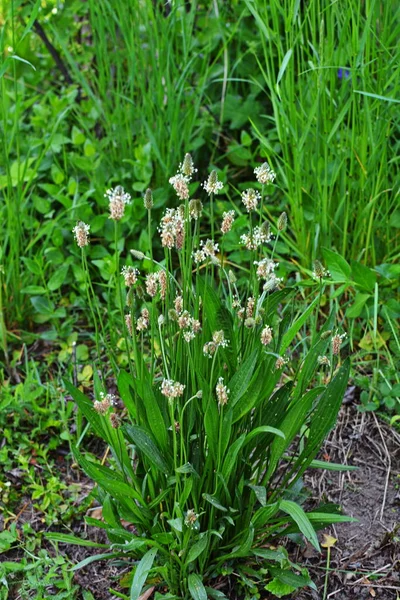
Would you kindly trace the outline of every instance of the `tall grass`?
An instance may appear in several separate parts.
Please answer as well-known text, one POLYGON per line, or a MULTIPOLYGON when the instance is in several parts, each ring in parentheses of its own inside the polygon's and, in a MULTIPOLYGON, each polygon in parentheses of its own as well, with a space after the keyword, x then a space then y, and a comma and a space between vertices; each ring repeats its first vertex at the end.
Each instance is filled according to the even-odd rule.
POLYGON ((394 210, 398 204, 398 134, 399 130, 398 105, 400 98, 399 60, 400 6, 396 3, 367 0, 361 4, 355 0, 343 3, 314 0, 305 4, 291 0, 245 1, 256 26, 261 45, 254 54, 263 78, 264 91, 271 104, 272 114, 265 117, 265 129, 254 128, 265 152, 280 171, 295 227, 300 256, 308 260, 318 255, 320 246, 332 247, 346 257, 372 264, 393 258, 397 252, 394 210))

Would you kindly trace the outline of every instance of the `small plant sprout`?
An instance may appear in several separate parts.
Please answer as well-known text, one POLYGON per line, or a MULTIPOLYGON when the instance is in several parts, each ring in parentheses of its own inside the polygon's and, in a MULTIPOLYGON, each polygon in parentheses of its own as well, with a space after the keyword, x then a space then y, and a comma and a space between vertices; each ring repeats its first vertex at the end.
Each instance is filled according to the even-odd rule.
POLYGON ((106 191, 105 196, 109 202, 109 210, 110 212, 109 219, 116 221, 119 221, 124 215, 125 210, 125 206, 130 203, 131 199, 131 195, 125 192, 124 188, 119 185, 114 188, 111 188, 106 191))
POLYGON ((77 244, 80 248, 84 248, 85 246, 89 245, 89 239, 90 225, 86 224, 82 221, 78 221, 76 225, 72 231, 74 235, 77 244))

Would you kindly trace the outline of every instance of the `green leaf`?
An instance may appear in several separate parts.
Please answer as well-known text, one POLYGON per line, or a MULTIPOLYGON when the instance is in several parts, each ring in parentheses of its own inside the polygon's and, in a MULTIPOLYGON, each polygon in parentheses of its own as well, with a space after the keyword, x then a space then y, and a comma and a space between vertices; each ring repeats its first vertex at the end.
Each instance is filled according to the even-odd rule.
POLYGON ((64 265, 64 266, 57 269, 48 282, 47 286, 50 291, 54 291, 60 288, 61 286, 64 282, 68 273, 69 265, 64 265))
POLYGON ((284 74, 290 60, 293 52, 293 50, 291 47, 286 53, 284 57, 278 73, 277 80, 276 84, 278 85, 280 82, 284 74))
POLYGON ((157 552, 157 548, 151 548, 142 558, 136 568, 130 591, 130 600, 139 600, 139 598, 148 575, 152 567, 157 552))
POLYGON ((189 591, 191 595, 193 600, 207 600, 207 593, 200 577, 197 574, 193 573, 188 576, 188 583, 189 591))
POLYGON ((230 406, 234 407, 246 391, 248 388, 254 372, 255 366, 257 365, 259 352, 258 350, 254 350, 250 356, 243 363, 229 382, 228 387, 230 391, 230 406))
POLYGON ((148 433, 144 428, 134 425, 127 425, 123 427, 123 429, 127 436, 135 445, 150 461, 157 469, 166 474, 170 472, 168 464, 155 443, 148 433))
POLYGON ((81 561, 74 566, 70 571, 74 572, 82 568, 87 566, 87 565, 99 560, 105 560, 113 558, 119 556, 119 553, 100 553, 102 554, 93 555, 86 558, 81 561))
POLYGON ((266 490, 265 486, 258 486, 256 485, 248 484, 248 487, 252 489, 261 505, 264 507, 266 506, 267 500, 266 490))
POLYGON ((280 354, 283 355, 298 332, 308 319, 310 315, 319 301, 317 296, 313 301, 301 315, 298 319, 295 320, 287 332, 284 334, 279 351, 280 354))
POLYGON ((361 293, 357 293, 354 298, 353 302, 348 308, 346 312, 346 317, 351 318, 356 318, 360 316, 365 305, 371 296, 370 294, 361 293))
POLYGON ((73 545, 98 548, 109 548, 109 544, 104 544, 96 543, 90 540, 86 540, 72 535, 53 532, 49 532, 44 534, 46 538, 52 541, 73 545))
POLYGON ((254 437, 263 433, 270 433, 278 436, 285 440, 285 436, 283 432, 280 430, 276 428, 269 426, 260 426, 255 429, 248 434, 247 435, 244 442, 243 446, 245 447, 254 437))
POLYGON ((332 278, 336 282, 349 282, 351 279, 351 267, 343 257, 338 254, 327 248, 322 248, 322 252, 323 256, 332 278))
POLYGON ((375 271, 364 265, 359 262, 353 260, 351 261, 352 277, 353 281, 360 287, 365 290, 369 292, 373 292, 377 279, 377 275, 375 271))
POLYGON ((208 536, 209 535, 205 534, 190 548, 185 562, 186 564, 192 562, 198 558, 206 548, 207 546, 208 540, 208 536))
POLYGON ((353 471, 358 470, 358 466, 343 465, 335 463, 332 463, 320 460, 315 459, 310 463, 309 467, 322 469, 334 471, 353 471))
POLYGON ((320 548, 318 540, 317 535, 311 523, 303 509, 299 505, 292 501, 285 500, 281 500, 279 504, 279 508, 293 519, 298 526, 300 530, 306 538, 319 552, 320 548))
POLYGON ((228 481, 231 474, 237 462, 237 456, 245 440, 246 434, 242 434, 230 447, 225 458, 222 468, 222 475, 225 480, 228 481))
POLYGON ((211 504, 216 508, 222 511, 226 512, 227 510, 227 508, 222 505, 219 500, 209 494, 205 493, 203 493, 203 498, 211 504))
POLYGON ((54 313, 55 309, 55 305, 47 298, 42 296, 35 296, 30 298, 30 300, 37 313, 51 317, 54 313))

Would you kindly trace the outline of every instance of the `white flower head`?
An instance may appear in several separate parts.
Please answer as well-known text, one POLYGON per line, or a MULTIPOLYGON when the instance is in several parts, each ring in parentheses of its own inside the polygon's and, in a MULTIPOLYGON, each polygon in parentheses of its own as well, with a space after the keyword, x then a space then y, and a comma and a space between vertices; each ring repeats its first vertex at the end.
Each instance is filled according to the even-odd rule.
POLYGON ((207 180, 203 183, 203 187, 207 193, 209 195, 214 194, 218 194, 219 191, 223 188, 224 184, 220 181, 218 180, 218 176, 216 171, 214 169, 210 174, 207 180))
POLYGON ((263 164, 255 168, 254 172, 259 183, 264 184, 273 183, 276 177, 275 173, 270 167, 266 161, 263 164))

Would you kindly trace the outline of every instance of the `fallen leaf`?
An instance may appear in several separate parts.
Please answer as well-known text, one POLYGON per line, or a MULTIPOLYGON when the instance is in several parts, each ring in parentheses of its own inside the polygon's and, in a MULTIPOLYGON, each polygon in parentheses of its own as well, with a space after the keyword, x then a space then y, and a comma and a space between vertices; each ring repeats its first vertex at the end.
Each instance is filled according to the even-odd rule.
POLYGON ((330 548, 334 546, 338 540, 332 536, 328 534, 323 534, 324 540, 323 544, 322 542, 321 545, 322 547, 326 548, 330 548))

